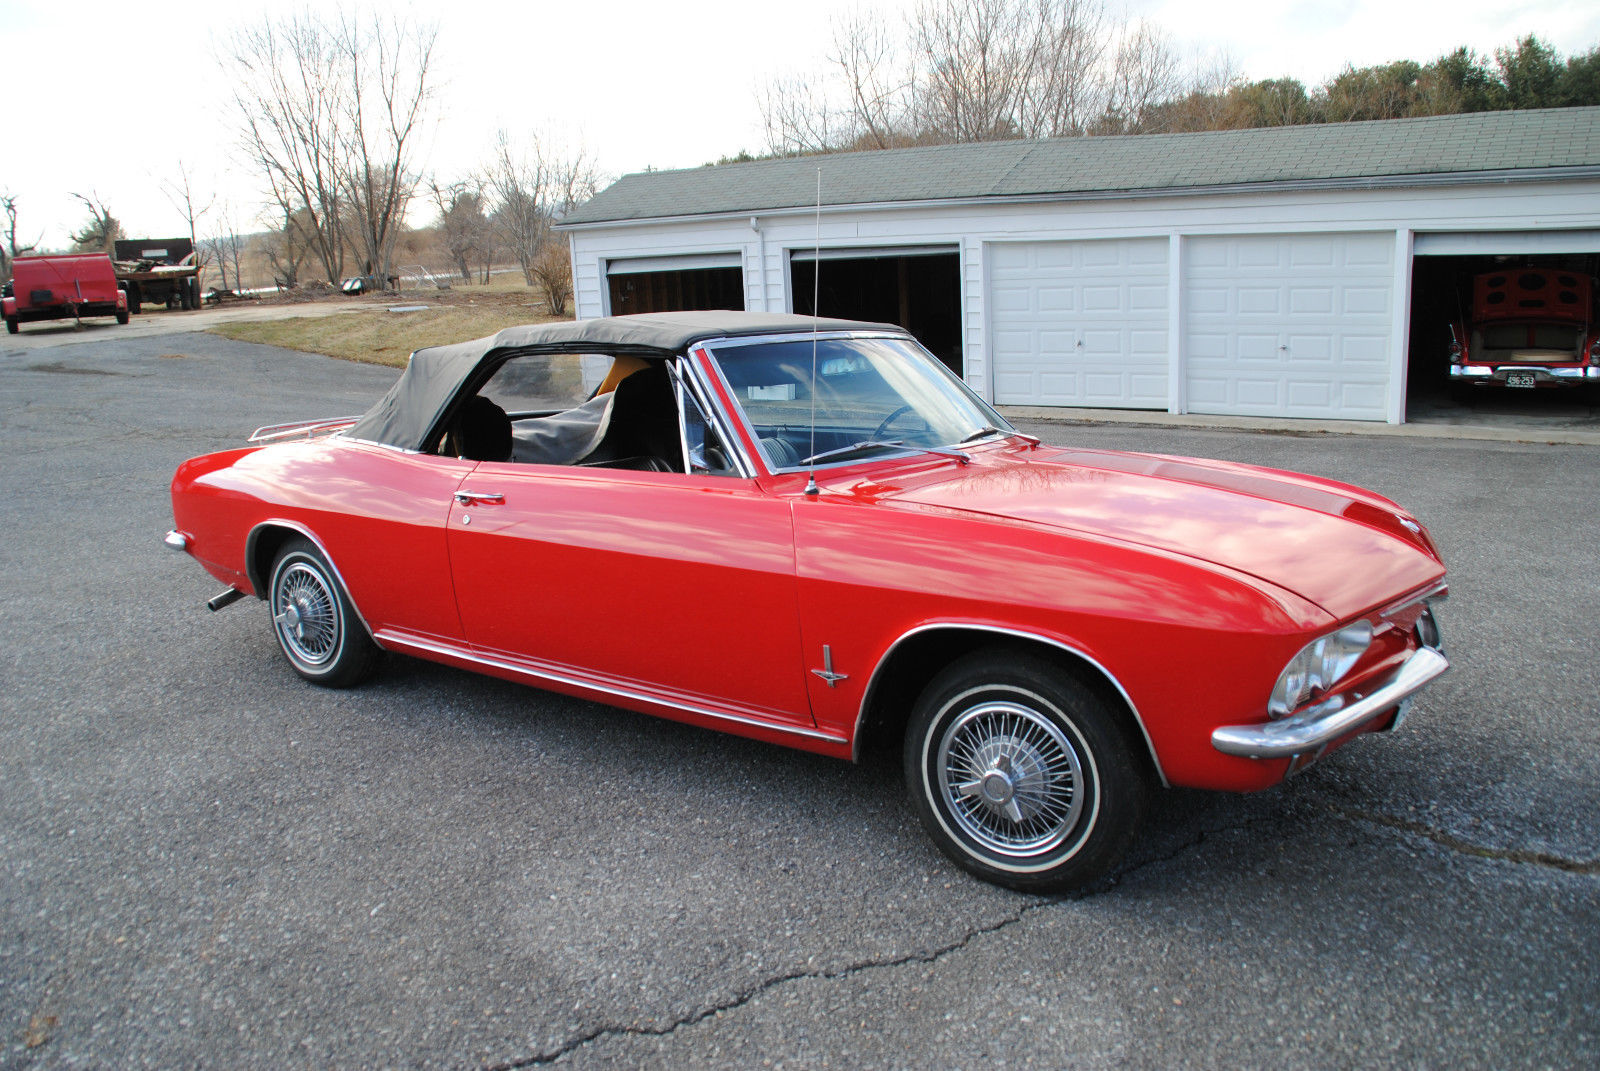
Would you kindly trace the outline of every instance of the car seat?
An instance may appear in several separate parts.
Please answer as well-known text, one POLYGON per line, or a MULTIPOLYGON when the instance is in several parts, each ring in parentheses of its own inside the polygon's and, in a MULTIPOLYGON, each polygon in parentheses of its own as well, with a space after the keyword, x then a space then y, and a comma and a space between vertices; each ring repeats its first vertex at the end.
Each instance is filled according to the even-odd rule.
POLYGON ((455 423, 455 440, 459 456, 464 459, 476 461, 507 461, 511 457, 513 441, 511 421, 504 409, 490 399, 480 395, 472 398, 457 416, 455 423))
POLYGON ((629 374, 616 385, 608 427, 600 442, 581 464, 661 471, 683 472, 683 460, 676 398, 665 365, 653 361, 651 366, 629 374))

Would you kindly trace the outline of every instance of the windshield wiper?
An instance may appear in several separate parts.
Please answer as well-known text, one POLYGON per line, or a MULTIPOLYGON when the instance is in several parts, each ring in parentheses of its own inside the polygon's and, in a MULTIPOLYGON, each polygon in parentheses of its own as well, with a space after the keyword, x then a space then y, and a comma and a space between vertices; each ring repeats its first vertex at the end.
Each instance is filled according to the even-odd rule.
POLYGON ((962 439, 958 445, 972 442, 990 435, 999 434, 1019 438, 1033 446, 1038 446, 1043 441, 1036 437, 1022 433, 1015 429, 1003 429, 992 426, 985 426, 962 439))
POLYGON ((993 426, 987 425, 960 440, 958 444, 966 444, 991 435, 1000 434, 1005 434, 1004 430, 993 426))
POLYGON ((872 439, 861 441, 815 454, 803 459, 799 464, 806 465, 827 459, 836 458, 880 448, 896 448, 912 450, 953 458, 964 465, 970 462, 968 455, 950 448, 913 445, 908 445, 902 440, 880 440, 872 439))

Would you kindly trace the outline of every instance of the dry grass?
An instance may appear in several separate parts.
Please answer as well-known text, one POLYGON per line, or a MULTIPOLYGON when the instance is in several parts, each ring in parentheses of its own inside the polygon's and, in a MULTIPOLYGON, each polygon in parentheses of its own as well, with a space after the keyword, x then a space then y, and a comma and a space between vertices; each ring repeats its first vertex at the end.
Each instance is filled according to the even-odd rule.
POLYGON ((437 301, 431 292, 386 297, 383 303, 358 313, 217 325, 209 330, 224 337, 320 354, 340 359, 401 367, 411 352, 424 347, 458 342, 491 335, 506 327, 555 319, 547 314, 542 303, 536 305, 520 300, 531 294, 518 277, 516 288, 461 287, 451 291, 457 300, 421 311, 397 313, 387 311, 390 306, 437 301))

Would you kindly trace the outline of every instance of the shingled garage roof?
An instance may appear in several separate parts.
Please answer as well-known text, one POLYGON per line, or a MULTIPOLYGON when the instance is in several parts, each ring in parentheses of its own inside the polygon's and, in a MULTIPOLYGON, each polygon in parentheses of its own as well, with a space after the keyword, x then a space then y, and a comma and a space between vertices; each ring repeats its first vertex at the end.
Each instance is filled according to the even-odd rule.
POLYGON ((624 176, 564 219, 561 226, 804 208, 815 204, 818 168, 822 168, 822 203, 831 206, 954 200, 1111 195, 1278 185, 1419 184, 1440 179, 1462 181, 1505 172, 1544 173, 1556 169, 1600 171, 1600 107, 1467 114, 1395 120, 1207 132, 975 143, 779 159, 686 170, 638 173, 624 176))

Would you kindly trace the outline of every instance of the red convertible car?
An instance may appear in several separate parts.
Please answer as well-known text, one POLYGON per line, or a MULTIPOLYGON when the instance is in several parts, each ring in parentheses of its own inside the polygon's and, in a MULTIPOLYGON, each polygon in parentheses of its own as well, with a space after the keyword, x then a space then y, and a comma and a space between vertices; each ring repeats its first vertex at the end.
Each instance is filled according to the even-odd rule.
POLYGON ((489 339, 418 351, 392 390, 363 416, 260 429, 248 446, 186 461, 171 484, 175 526, 165 539, 227 585, 213 609, 250 594, 266 601, 283 656, 304 679, 338 688, 359 682, 382 650, 408 654, 619 706, 848 759, 881 745, 901 747, 909 795, 931 837, 956 863, 985 879, 1028 891, 1083 886, 1113 869, 1134 838, 1156 784, 1248 791, 1274 784, 1357 735, 1396 727, 1418 689, 1447 669, 1431 604, 1447 594, 1440 556, 1424 527, 1379 495, 1329 480, 1216 461, 1049 446, 1017 431, 898 327, 783 315, 707 311, 513 327, 489 339))

